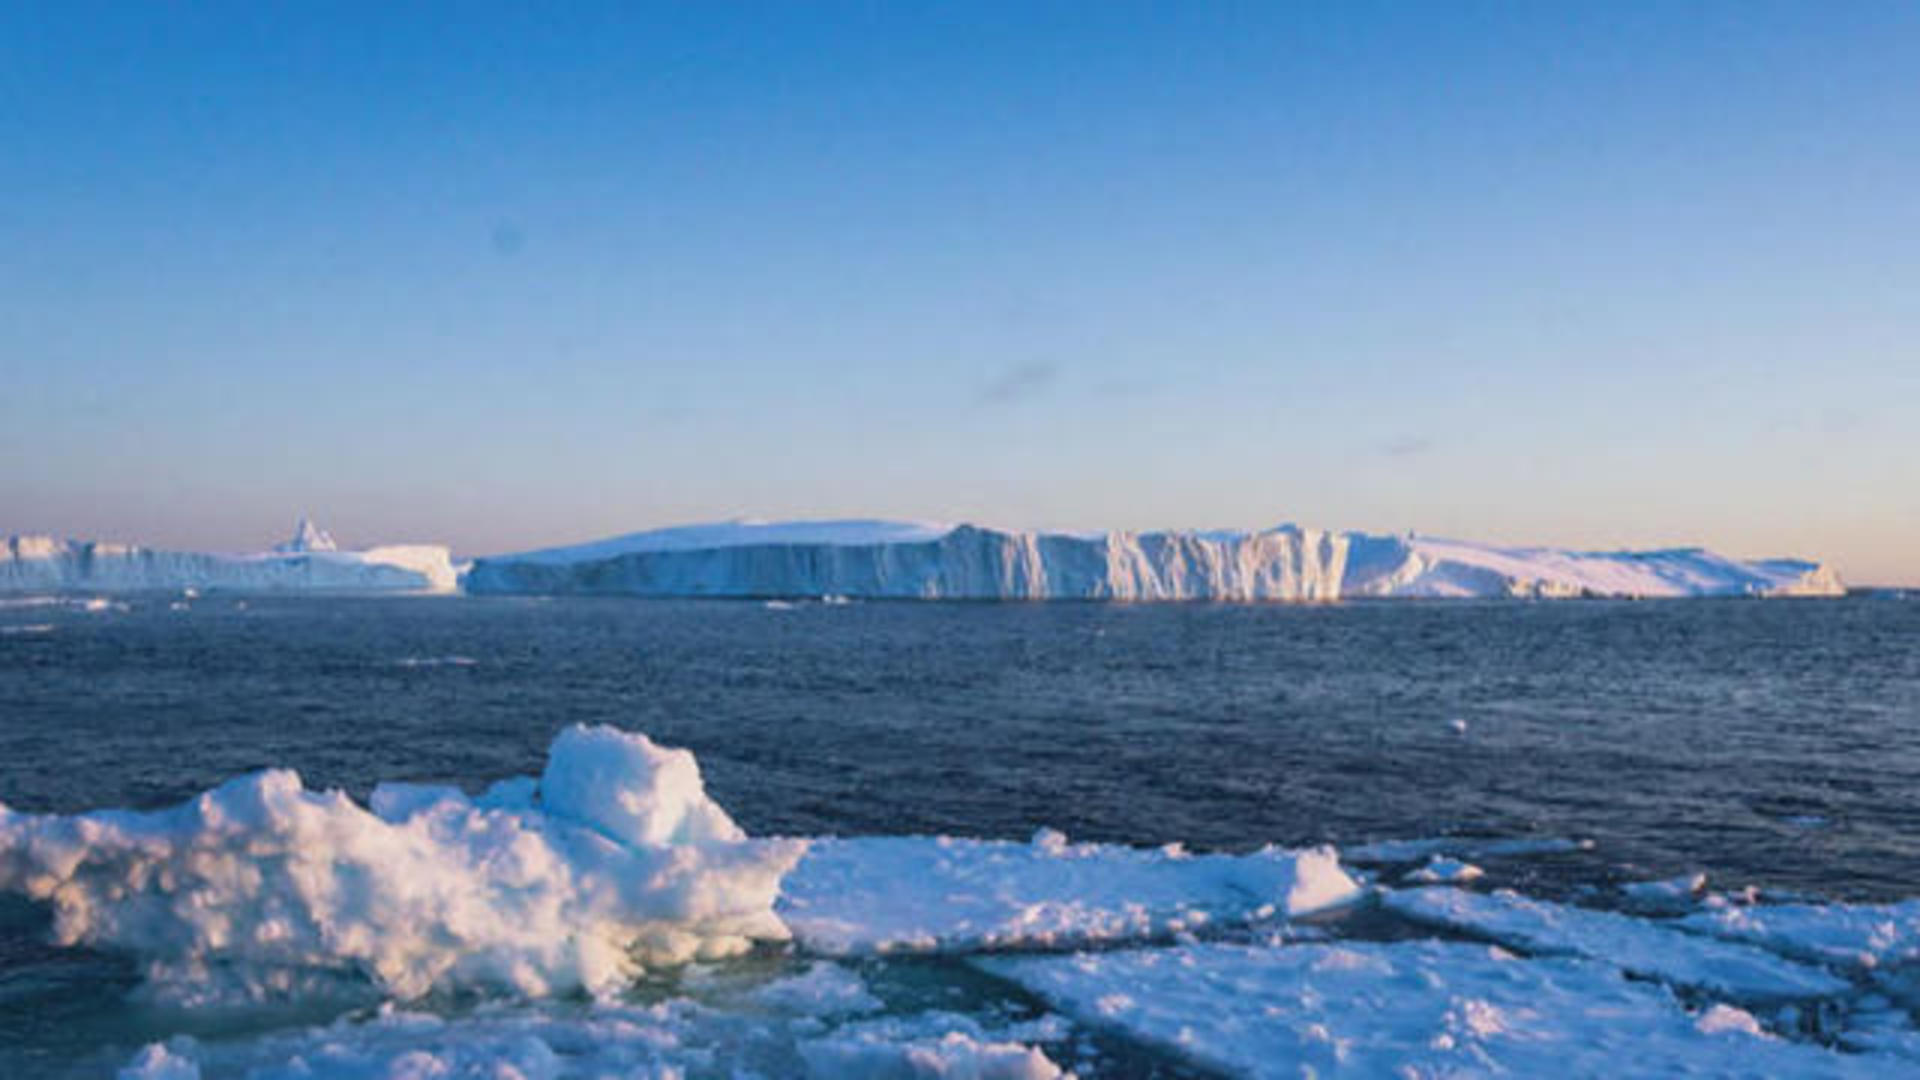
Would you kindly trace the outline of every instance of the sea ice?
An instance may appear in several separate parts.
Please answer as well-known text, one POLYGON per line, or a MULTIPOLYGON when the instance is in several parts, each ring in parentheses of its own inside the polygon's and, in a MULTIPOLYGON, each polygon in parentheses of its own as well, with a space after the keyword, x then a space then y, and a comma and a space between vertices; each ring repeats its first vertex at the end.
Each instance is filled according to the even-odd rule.
POLYGON ((1503 889, 1486 895, 1446 887, 1387 892, 1381 899, 1387 909, 1415 921, 1477 934, 1529 952, 1579 955, 1614 965, 1630 974, 1752 1000, 1781 1000, 1828 996, 1847 990, 1850 984, 1823 971, 1790 961, 1762 950, 1695 936, 1645 919, 1531 899, 1503 889))
POLYGON ((909 1014, 822 1028, 818 1019, 721 1011, 684 997, 649 1005, 605 1001, 585 1007, 506 1008, 487 1006, 455 1018, 385 1007, 369 1019, 343 1019, 322 1027, 239 1040, 176 1040, 143 1048, 120 1074, 120 1080, 199 1080, 230 1076, 256 1080, 599 1080, 603 1078, 760 1077, 808 1076, 828 1080, 1047 1080, 1067 1076, 1030 1042, 1029 1025, 986 1026, 966 1016, 937 1012, 909 1014))
POLYGON ((1043 829, 1031 843, 932 837, 879 837, 815 840, 784 883, 778 911, 803 947, 826 955, 1058 946, 1087 942, 1142 939, 1196 929, 1213 921, 1241 922, 1278 915, 1299 915, 1349 902, 1361 893, 1331 848, 1291 851, 1270 848, 1244 855, 1191 855, 1179 850, 1068 843, 1058 832, 1043 829))
POLYGON ((1003 956, 974 958, 975 966, 1013 980, 1084 1023, 1116 1028, 1207 1068, 1252 1078, 1526 1076, 1614 1077, 1715 1076, 1886 1077, 1904 1065, 1886 1057, 1847 1055, 1754 1033, 1728 1011, 1691 1016, 1658 985, 1628 980, 1610 966, 1570 957, 1523 959, 1492 946, 1433 941, 1263 946, 1208 944, 1058 956, 1003 956))
POLYGON ((1870 969, 1920 961, 1920 899, 1888 904, 1786 904, 1743 906, 1725 905, 1687 917, 1683 924, 1691 930, 1754 944, 1791 956, 1870 969))

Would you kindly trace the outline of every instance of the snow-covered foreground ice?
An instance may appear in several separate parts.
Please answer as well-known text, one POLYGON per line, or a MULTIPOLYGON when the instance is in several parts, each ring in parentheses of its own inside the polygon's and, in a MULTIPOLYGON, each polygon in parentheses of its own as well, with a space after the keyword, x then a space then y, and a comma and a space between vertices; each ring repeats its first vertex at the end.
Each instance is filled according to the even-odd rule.
MULTIPOLYGON (((1028 843, 939 837, 749 838, 706 792, 692 755, 613 728, 573 727, 557 736, 542 775, 502 780, 477 797, 436 785, 382 784, 364 807, 338 792, 310 792, 287 770, 246 775, 171 810, 53 816, 0 811, 0 887, 49 904, 56 941, 131 953, 143 967, 147 1005, 166 1015, 221 1016, 241 1005, 290 1017, 340 1016, 318 1027, 246 1024, 152 1043, 126 1064, 126 1078, 759 1076, 1043 1078, 1179 1060, 1237 1075, 1889 1075, 1920 1057, 1912 1015, 1913 914, 1907 905, 1730 907, 1682 920, 1660 920, 1446 887, 1386 891, 1360 886, 1330 848, 1226 855, 1072 842, 1048 829, 1028 843), (1496 940, 1511 948, 1426 939, 1378 943, 1340 939, 1381 918, 1372 894, 1388 916, 1496 940), (1802 1029, 1822 1031, 1851 1055, 1807 1041, 1802 1029), (1285 922, 1318 911, 1330 916, 1311 926, 1285 922)), ((1429 859, 1440 849, 1418 842, 1374 854, 1429 859)), ((1435 878, 1467 879, 1462 863, 1428 862, 1435 878)))
POLYGON ((888 837, 816 840, 786 882, 778 911, 802 946, 829 955, 898 952, 1060 947, 1089 942, 1145 939, 1225 923, 1312 912, 1352 901, 1361 891, 1330 848, 1295 852, 1271 848, 1246 855, 1190 855, 1180 850, 1143 850, 1109 845, 1071 844, 1060 833, 1045 829, 1028 844, 948 838, 888 837))
POLYGON ((1487 895, 1452 888, 1426 888, 1386 893, 1382 901, 1389 910, 1412 920, 1476 934, 1528 952, 1584 956, 1609 963, 1633 975, 1750 1000, 1771 1001, 1826 997, 1847 991, 1849 983, 1823 971, 1751 947, 1691 935, 1647 919, 1526 898, 1505 889, 1487 895))
POLYGON ((1495 947, 1432 941, 1384 944, 1350 942, 1277 946, 1209 944, 1052 957, 984 957, 976 965, 1021 984, 1084 1023, 1119 1029, 1206 1067, 1250 1077, 1636 1076, 1894 1076, 1906 1065, 1888 1057, 1847 1055, 1762 1034, 1751 1015, 1724 1004, 1690 1015, 1664 988, 1626 979, 1613 966, 1574 958, 1522 959, 1495 947))
POLYGON ((600 1002, 589 1005, 491 1006, 454 1018, 384 1006, 375 1016, 246 1040, 200 1041, 184 1038, 146 1046, 119 1073, 120 1080, 212 1080, 220 1076, 258 1080, 399 1080, 403 1078, 470 1077, 491 1080, 548 1080, 751 1076, 867 1080, 925 1077, 963 1080, 1051 1080, 1067 1075, 1035 1042, 1059 1037, 1067 1025, 1045 1017, 1022 1022, 993 1018, 985 1022, 948 1011, 916 1011, 880 1016, 858 977, 840 968, 780 979, 739 1000, 703 1001, 682 998, 651 1004, 600 1002), (866 999, 850 1010, 843 1004, 848 995, 866 999))

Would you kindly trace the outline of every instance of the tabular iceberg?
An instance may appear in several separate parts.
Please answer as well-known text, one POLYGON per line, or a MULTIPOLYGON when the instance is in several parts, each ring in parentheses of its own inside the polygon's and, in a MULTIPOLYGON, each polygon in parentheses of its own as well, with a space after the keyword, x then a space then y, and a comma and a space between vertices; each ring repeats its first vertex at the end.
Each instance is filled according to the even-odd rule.
POLYGON ((469 592, 744 597, 829 596, 914 599, 1325 601, 1370 597, 1662 597, 1740 595, 1839 595, 1845 588, 1831 567, 1799 560, 1739 561, 1697 548, 1636 552, 1580 552, 1546 548, 1512 548, 1415 536, 1387 536, 1283 526, 1263 531, 1198 531, 1051 533, 881 520, 783 523, 732 523, 657 530, 585 545, 479 559, 466 579, 469 592))
POLYGON ((330 535, 303 518, 292 539, 264 553, 229 554, 167 551, 116 543, 60 539, 44 536, 12 536, 0 543, 0 592, 79 590, 107 591, 201 589, 449 592, 457 588, 458 578, 447 547, 436 545, 389 545, 354 551, 339 551, 330 535))

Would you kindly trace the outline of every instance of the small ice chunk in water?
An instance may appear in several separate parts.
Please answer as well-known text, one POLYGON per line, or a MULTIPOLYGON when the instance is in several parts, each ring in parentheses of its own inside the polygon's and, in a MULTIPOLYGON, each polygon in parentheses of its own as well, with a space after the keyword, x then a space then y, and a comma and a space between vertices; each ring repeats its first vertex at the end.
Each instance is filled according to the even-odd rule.
POLYGON ((164 1044, 154 1043, 143 1048, 128 1065, 118 1071, 116 1080, 201 1080, 201 1071, 198 1064, 190 1058, 174 1051, 164 1044))
POLYGON ((1696 1028, 1704 1034, 1715 1034, 1725 1032, 1736 1032, 1765 1038, 1765 1033, 1754 1016, 1745 1010, 1722 1003, 1716 1003, 1701 1013, 1696 1019, 1696 1028))
POLYGON ((1661 880, 1630 883, 1620 886, 1620 893, 1629 905, 1637 910, 1660 912, 1676 912, 1692 908, 1706 888, 1707 878, 1705 873, 1698 872, 1661 880))
POLYGON ((1444 883, 1448 884, 1469 882, 1484 877, 1484 871, 1476 865, 1442 855, 1435 855, 1423 866, 1407 875, 1409 881, 1424 883, 1444 883))

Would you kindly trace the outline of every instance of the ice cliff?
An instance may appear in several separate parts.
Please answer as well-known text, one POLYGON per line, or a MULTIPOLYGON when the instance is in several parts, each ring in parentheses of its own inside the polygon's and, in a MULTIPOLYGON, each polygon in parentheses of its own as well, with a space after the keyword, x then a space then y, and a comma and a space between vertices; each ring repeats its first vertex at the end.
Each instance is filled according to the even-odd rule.
POLYGON ((0 542, 0 592, 78 590, 106 591, 200 589, 384 591, 451 591, 457 587, 457 575, 447 547, 435 545, 390 545, 355 551, 339 551, 330 535, 303 519, 292 538, 267 552, 234 554, 167 551, 127 544, 14 535, 0 542))
POLYGON ((580 546, 480 559, 467 577, 469 592, 750 597, 824 596, 933 599, 1250 600, 1326 601, 1369 597, 1667 597, 1739 595, 1837 595, 1845 590, 1835 570, 1820 564, 1795 560, 1739 561, 1696 548, 1635 552, 1584 552, 1280 526, 1269 530, 1058 533, 877 521, 735 523, 663 529, 580 546))

